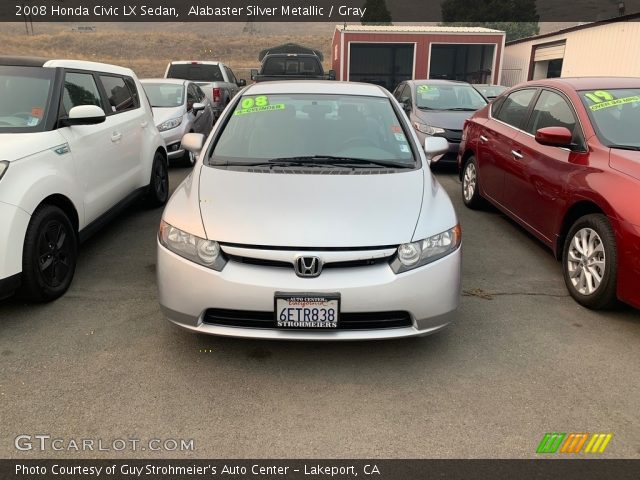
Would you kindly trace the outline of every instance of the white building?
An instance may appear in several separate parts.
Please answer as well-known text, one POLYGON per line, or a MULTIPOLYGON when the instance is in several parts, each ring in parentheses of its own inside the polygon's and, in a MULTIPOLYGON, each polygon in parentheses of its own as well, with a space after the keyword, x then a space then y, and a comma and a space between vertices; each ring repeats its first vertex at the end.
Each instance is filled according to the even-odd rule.
POLYGON ((607 20, 580 25, 549 33, 506 43, 503 61, 501 84, 511 86, 530 80, 555 77, 612 76, 640 77, 640 12, 607 20))

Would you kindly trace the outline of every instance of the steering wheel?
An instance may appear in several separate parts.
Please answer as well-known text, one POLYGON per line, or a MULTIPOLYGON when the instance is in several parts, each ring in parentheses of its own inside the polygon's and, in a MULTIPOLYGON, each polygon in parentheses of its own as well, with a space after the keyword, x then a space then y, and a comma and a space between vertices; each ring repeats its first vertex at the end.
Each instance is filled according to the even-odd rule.
POLYGON ((355 136, 346 140, 339 145, 338 151, 344 150, 356 146, 371 146, 372 140, 369 138, 361 136, 355 136))

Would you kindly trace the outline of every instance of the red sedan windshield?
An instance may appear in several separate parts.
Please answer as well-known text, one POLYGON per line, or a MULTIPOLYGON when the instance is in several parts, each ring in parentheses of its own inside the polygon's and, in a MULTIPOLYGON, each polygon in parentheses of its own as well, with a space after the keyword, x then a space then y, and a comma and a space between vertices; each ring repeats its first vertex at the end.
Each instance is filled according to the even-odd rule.
POLYGON ((591 91, 583 91, 579 92, 580 97, 587 110, 598 136, 602 143, 613 148, 640 149, 640 137, 637 132, 640 124, 640 88, 628 88, 626 89, 614 89, 591 91))

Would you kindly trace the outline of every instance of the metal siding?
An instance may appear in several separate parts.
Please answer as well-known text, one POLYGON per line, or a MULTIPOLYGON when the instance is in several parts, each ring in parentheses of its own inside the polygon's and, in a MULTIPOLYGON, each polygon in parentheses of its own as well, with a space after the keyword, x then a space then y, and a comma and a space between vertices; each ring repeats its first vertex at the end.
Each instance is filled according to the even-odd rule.
POLYGON ((528 41, 506 46, 503 63, 502 84, 506 86, 512 86, 527 80, 532 49, 535 45, 566 39, 562 73, 562 77, 603 76, 621 76, 640 77, 640 22, 627 21, 607 24, 528 41))
POLYGON ((455 34, 405 33, 401 34, 385 33, 354 33, 347 30, 344 33, 344 44, 342 54, 342 63, 343 73, 340 79, 347 80, 349 46, 349 42, 383 43, 387 42, 400 43, 416 43, 415 62, 414 70, 416 79, 426 79, 428 74, 428 58, 431 43, 486 43, 495 44, 496 52, 495 66, 492 75, 494 83, 499 83, 499 75, 501 64, 503 34, 490 35, 486 34, 475 35, 469 34, 455 34))

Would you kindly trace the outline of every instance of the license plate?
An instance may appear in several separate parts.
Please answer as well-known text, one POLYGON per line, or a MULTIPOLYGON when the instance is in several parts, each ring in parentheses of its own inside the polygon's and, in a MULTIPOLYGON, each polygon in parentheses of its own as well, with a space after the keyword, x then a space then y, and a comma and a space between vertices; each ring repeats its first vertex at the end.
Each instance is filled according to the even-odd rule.
POLYGON ((277 292, 275 295, 275 319, 277 327, 285 328, 333 329, 337 328, 339 319, 339 309, 340 299, 339 294, 310 294, 302 293, 290 294, 277 292))

